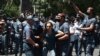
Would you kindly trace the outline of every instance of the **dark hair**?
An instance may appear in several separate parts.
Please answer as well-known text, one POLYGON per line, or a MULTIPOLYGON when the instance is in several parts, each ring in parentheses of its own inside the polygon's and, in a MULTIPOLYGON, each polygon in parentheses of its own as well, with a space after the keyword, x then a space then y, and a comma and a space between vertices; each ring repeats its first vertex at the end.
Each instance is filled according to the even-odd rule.
POLYGON ((63 18, 65 18, 65 14, 63 13, 58 13, 58 15, 59 15, 63 18))
POLYGON ((46 27, 46 25, 49 23, 50 23, 53 28, 53 24, 50 22, 46 22, 45 25, 45 29, 46 27))
POLYGON ((17 18, 20 19, 18 20, 22 22, 26 19, 22 17, 21 17, 17 18))
POLYGON ((92 17, 95 17, 96 16, 95 11, 93 7, 89 6, 88 8, 90 8, 92 12, 92 17))
POLYGON ((46 27, 48 23, 50 23, 53 28, 53 24, 51 22, 46 22, 45 25, 44 33, 47 33, 47 31, 46 27))

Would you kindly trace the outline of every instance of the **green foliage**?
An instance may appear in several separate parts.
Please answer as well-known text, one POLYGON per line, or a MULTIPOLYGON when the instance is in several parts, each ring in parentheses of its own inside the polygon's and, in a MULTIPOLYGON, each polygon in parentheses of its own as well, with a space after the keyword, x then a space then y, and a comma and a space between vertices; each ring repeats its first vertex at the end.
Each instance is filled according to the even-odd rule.
POLYGON ((14 2, 13 3, 17 6, 19 6, 20 2, 19 0, 13 0, 14 2))
POLYGON ((13 16, 11 17, 15 16, 18 16, 19 12, 19 10, 17 6, 13 4, 10 8, 9 6, 4 9, 5 13, 9 16, 13 16))
MULTIPOLYGON (((37 9, 41 10, 39 9, 44 9, 43 14, 44 12, 44 16, 48 16, 52 14, 54 14, 54 15, 58 13, 59 12, 71 13, 75 13, 75 12, 72 6, 68 3, 70 0, 43 0, 46 2, 42 2, 42 0, 29 0, 33 3, 31 4, 35 4, 35 2, 39 2, 39 4, 40 8, 37 9)), ((13 0, 13 3, 10 5, 6 6, 7 4, 10 0, 9 1, 7 0, 0 0, 0 9, 3 9, 6 13, 6 14, 10 16, 14 16, 19 15, 19 8, 20 0, 13 0)), ((97 14, 100 14, 100 0, 73 0, 74 2, 80 9, 81 10, 84 12, 85 12, 88 6, 93 6, 97 14)), ((22 0, 24 1, 26 0, 22 0)))

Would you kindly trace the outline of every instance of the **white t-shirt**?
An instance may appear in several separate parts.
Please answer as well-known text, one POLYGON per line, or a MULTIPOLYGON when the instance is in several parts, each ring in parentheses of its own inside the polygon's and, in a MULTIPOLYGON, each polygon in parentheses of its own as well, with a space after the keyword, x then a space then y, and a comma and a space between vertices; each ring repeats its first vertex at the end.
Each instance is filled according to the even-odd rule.
POLYGON ((76 28, 80 28, 81 27, 79 23, 77 22, 74 23, 75 34, 80 34, 82 32, 76 28))

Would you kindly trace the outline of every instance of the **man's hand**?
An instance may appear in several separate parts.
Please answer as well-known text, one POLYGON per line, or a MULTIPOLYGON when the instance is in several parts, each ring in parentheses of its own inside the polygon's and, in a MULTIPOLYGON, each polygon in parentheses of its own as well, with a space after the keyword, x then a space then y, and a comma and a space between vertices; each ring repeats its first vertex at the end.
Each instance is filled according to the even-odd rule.
POLYGON ((38 45, 40 44, 36 43, 32 46, 38 48, 40 46, 38 45))
POLYGON ((68 36, 70 35, 66 34, 58 38, 58 40, 66 40, 70 37, 68 36))
POLYGON ((58 38, 58 40, 62 40, 62 38, 58 38))
POLYGON ((40 36, 35 36, 36 41, 37 40, 41 40, 43 38, 40 36))
POLYGON ((64 32, 63 32, 59 30, 58 29, 58 34, 54 35, 57 37, 60 37, 64 35, 64 32))
POLYGON ((35 36, 36 39, 39 39, 41 37, 39 36, 35 36))

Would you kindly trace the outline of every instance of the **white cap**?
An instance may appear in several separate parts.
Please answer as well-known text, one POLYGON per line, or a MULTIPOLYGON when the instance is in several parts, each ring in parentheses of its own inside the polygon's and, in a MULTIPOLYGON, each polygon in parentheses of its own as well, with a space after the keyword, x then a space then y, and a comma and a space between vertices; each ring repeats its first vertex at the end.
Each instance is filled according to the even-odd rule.
POLYGON ((32 15, 30 15, 25 18, 27 19, 32 19, 32 15))
POLYGON ((39 18, 36 17, 32 19, 35 21, 39 21, 39 18))

